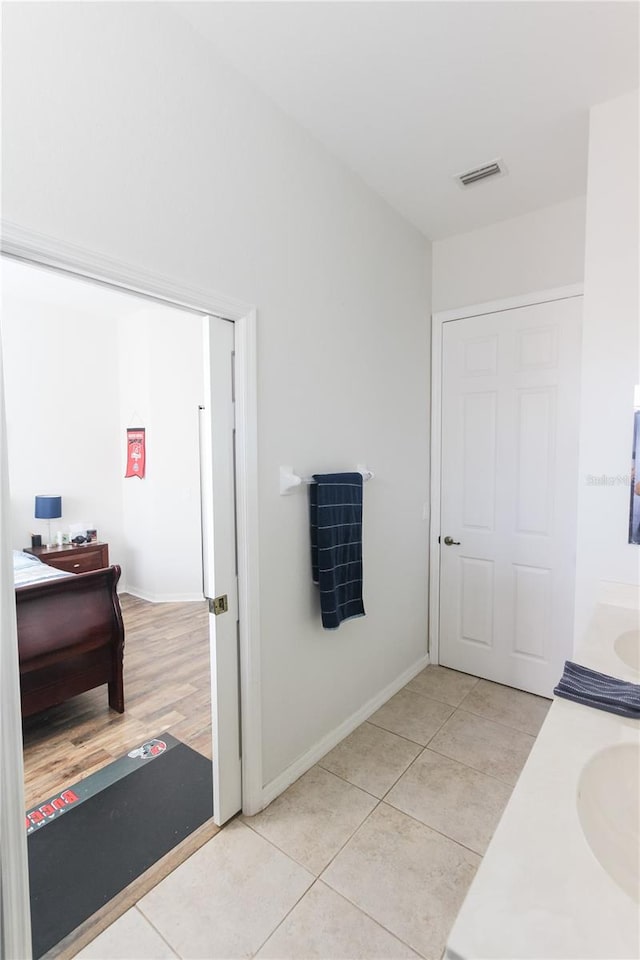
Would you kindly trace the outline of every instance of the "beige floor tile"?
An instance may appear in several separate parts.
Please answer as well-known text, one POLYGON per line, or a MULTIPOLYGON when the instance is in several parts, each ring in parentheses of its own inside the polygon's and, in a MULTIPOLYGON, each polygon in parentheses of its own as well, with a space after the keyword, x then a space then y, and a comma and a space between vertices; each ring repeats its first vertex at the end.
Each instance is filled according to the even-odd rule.
POLYGON ((463 710, 512 727, 520 731, 534 736, 538 734, 552 701, 509 687, 481 679, 465 698, 462 704, 463 710))
POLYGON ((313 876, 241 822, 233 821, 138 902, 138 908, 182 958, 207 958, 211 960, 249 958, 256 952, 313 882, 313 876))
POLYGON ((372 724, 363 723, 320 761, 319 765, 377 797, 382 798, 420 752, 421 746, 411 742, 372 724))
POLYGON ((243 818, 245 823, 317 876, 335 855, 375 806, 377 802, 373 797, 322 768, 315 766, 289 788, 262 812, 251 818, 243 818))
POLYGON ((429 960, 440 960, 451 926, 481 860, 478 856, 383 802, 366 821, 325 872, 323 880, 395 935, 429 960))
POLYGON ((456 761, 435 753, 427 748, 401 778, 385 798, 391 805, 480 854, 484 854, 512 791, 511 786, 456 761))
POLYGON ((515 784, 534 742, 534 737, 503 725, 465 712, 460 707, 429 744, 430 749, 499 779, 511 785, 515 784))
POLYGON ((418 960, 418 955, 377 923, 319 880, 306 894, 256 956, 262 960, 301 960, 388 960, 403 958, 418 960))
POLYGON ((177 955, 135 907, 124 914, 80 952, 76 956, 76 960, 173 960, 177 955))
POLYGON ((408 739, 425 746, 453 711, 453 707, 409 691, 405 688, 394 696, 369 718, 369 722, 408 739))
POLYGON ((407 684, 405 689, 457 707, 478 682, 476 677, 437 665, 429 665, 407 684))

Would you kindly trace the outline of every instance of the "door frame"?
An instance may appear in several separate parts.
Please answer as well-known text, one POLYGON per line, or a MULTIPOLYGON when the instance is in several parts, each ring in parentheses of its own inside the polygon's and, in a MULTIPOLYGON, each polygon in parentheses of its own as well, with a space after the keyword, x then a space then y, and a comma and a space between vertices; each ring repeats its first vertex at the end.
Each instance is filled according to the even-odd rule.
POLYGON ((440 588, 440 538, 441 504, 442 412, 442 364, 443 324, 450 322, 560 300, 583 296, 583 284, 579 283, 513 297, 432 313, 431 346, 431 405, 430 428, 430 521, 429 544, 428 650, 430 663, 439 664, 440 588))
MULTIPOLYGON (((1 220, 0 254, 17 260, 109 286, 200 315, 213 314, 234 322, 236 363, 236 454, 240 644, 240 696, 242 751, 242 812, 250 816, 262 810, 262 739, 260 651, 257 438, 257 307, 208 289, 184 285, 171 278, 143 270, 85 248, 1 220)), ((2 749, 0 753, 0 781, 3 791, 0 826, 2 837, 0 860, 0 947, 17 956, 31 956, 26 846, 23 828, 23 764, 15 618, 3 613, 2 625, 8 636, 0 646, 0 725, 2 729, 2 749), (13 634, 14 643, 7 642, 13 634)), ((13 581, 9 589, 8 541, 1 544, 0 585, 3 599, 13 598, 13 581)), ((8 486, 0 483, 0 509, 3 532, 8 525, 8 486)), ((6 482, 5 463, 1 479, 6 482)), ((2 400, 0 414, 5 417, 2 400)))

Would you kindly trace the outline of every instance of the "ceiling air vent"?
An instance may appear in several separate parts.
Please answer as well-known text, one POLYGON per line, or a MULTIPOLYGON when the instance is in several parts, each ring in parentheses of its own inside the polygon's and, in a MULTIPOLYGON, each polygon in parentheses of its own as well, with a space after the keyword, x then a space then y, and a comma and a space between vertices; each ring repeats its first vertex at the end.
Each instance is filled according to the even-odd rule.
POLYGON ((467 187, 491 177, 504 175, 506 171, 505 165, 501 159, 496 160, 456 176, 455 179, 461 187, 467 187))

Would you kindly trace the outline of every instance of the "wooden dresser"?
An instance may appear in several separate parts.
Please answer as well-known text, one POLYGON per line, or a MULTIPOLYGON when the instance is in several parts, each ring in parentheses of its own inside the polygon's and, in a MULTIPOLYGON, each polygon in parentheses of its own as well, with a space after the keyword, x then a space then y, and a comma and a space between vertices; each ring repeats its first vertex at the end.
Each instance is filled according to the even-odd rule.
POLYGON ((109 557, 108 544, 100 542, 92 542, 78 545, 46 546, 26 548, 24 552, 35 556, 43 562, 58 569, 72 573, 81 573, 101 569, 109 566, 109 557))

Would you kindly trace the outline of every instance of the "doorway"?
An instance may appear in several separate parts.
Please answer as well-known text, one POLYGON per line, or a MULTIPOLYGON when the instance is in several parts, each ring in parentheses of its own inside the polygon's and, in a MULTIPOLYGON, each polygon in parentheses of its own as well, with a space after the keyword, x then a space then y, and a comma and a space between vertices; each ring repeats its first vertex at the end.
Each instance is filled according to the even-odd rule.
MULTIPOLYGON (((237 427, 235 437, 235 464, 237 471, 238 563, 236 592, 240 629, 233 629, 242 662, 235 665, 235 690, 240 676, 240 696, 250 687, 252 692, 250 704, 242 712, 244 738, 242 763, 244 787, 241 799, 246 812, 254 812, 261 807, 260 757, 257 749, 259 742, 259 703, 256 658, 252 656, 257 643, 257 538, 256 509, 257 493, 255 475, 248 467, 255 465, 255 311, 242 305, 210 294, 204 302, 202 293, 178 288, 165 280, 127 270, 87 253, 80 257, 76 251, 71 265, 61 257, 56 242, 43 243, 43 238, 29 239, 23 233, 15 243, 6 233, 3 239, 4 252, 37 265, 60 269, 84 279, 90 279, 130 293, 142 294, 158 302, 210 315, 223 304, 236 335, 235 347, 237 366, 236 387, 237 427)), ((1 867, 3 876, 11 874, 14 893, 12 909, 5 914, 4 943, 14 943, 13 952, 27 955, 26 940, 28 909, 25 896, 25 847, 17 836, 14 843, 3 846, 1 867)), ((3 670, 3 727, 13 732, 12 750, 3 752, 3 769, 4 799, 10 800, 9 809, 23 806, 17 773, 20 755, 16 717, 19 700, 14 689, 7 689, 12 671, 3 670)), ((4 597, 10 595, 3 575, 4 597)), ((16 651, 8 651, 7 660, 14 656, 16 651)), ((3 526, 3 540, 7 538, 7 528, 3 526)), ((237 703, 234 720, 238 724, 237 703)), ((6 514, 7 500, 3 505, 6 514)))
POLYGON ((572 290, 434 316, 434 365, 433 462, 434 479, 431 545, 431 646, 433 662, 549 698, 573 647, 573 623, 577 480, 581 296, 572 290))

